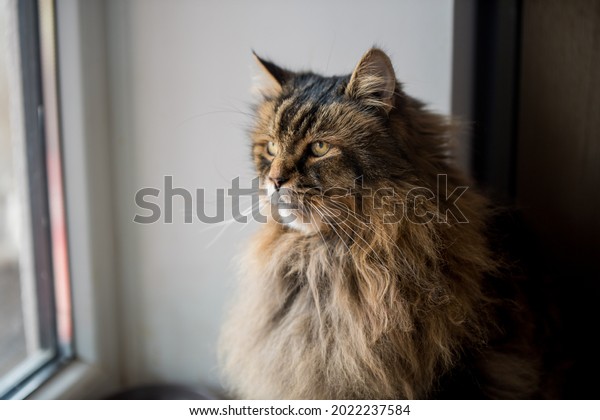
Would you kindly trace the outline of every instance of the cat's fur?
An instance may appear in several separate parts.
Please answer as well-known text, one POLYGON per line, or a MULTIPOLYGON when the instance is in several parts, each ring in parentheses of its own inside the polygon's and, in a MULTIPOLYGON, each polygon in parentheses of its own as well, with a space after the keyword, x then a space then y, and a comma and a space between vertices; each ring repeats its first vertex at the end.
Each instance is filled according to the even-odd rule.
POLYGON ((300 209, 294 213, 306 223, 285 225, 270 217, 249 246, 243 261, 239 288, 222 333, 221 360, 226 383, 234 397, 257 399, 387 399, 451 397, 529 398, 536 395, 538 379, 536 360, 529 348, 530 327, 526 313, 519 304, 501 257, 493 252, 487 236, 487 227, 492 211, 488 201, 473 188, 451 195, 455 188, 471 184, 453 165, 448 148, 453 131, 448 119, 427 111, 423 104, 404 93, 386 54, 375 48, 365 54, 351 76, 325 77, 311 73, 294 73, 258 58, 272 82, 256 110, 252 154, 263 186, 274 192, 272 179, 281 177, 300 209), (306 150, 315 140, 331 143, 331 150, 323 157, 310 156, 306 150), (392 197, 369 199, 366 189, 395 192, 392 197), (273 158, 264 150, 268 141, 277 142, 279 153, 273 158), (344 196, 327 193, 333 187, 352 191, 344 196), (341 204, 350 210, 339 220, 341 204), (440 174, 446 175, 447 184, 438 185, 440 174), (354 188, 358 179, 364 188, 354 188))

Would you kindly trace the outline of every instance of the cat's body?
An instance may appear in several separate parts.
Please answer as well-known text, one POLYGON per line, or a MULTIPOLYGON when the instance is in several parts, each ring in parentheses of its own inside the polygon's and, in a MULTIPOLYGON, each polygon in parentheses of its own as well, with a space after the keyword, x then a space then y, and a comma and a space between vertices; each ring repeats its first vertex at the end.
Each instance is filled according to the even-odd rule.
POLYGON ((272 196, 287 187, 298 208, 291 212, 301 220, 284 224, 272 219, 258 232, 243 260, 239 290, 223 331, 221 347, 225 379, 234 396, 255 399, 388 399, 446 397, 528 398, 536 395, 538 379, 535 360, 529 345, 530 327, 526 312, 518 305, 501 258, 491 250, 487 234, 491 210, 487 200, 472 188, 460 189, 470 183, 454 167, 447 151, 452 129, 444 118, 426 111, 421 103, 402 93, 386 54, 373 48, 363 58, 351 76, 326 78, 309 73, 294 74, 261 60, 276 82, 258 108, 252 153, 262 182, 272 196), (346 194, 330 193, 331 189, 343 189, 346 194))

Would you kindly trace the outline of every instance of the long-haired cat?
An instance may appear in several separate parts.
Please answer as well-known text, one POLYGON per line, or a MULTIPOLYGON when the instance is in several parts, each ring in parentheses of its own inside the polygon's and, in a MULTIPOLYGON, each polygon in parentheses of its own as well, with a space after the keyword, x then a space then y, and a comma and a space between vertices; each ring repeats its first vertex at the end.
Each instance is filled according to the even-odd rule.
POLYGON ((263 90, 252 134, 252 155, 261 184, 266 191, 263 201, 270 218, 250 243, 243 261, 239 289, 221 336, 221 361, 227 386, 235 397, 254 399, 387 399, 460 397, 525 398, 536 396, 538 384, 537 363, 529 348, 530 324, 514 293, 501 257, 495 254, 486 234, 492 208, 452 163, 449 144, 453 131, 448 119, 427 111, 422 103, 404 93, 386 53, 374 48, 365 53, 351 75, 327 77, 308 72, 296 73, 256 57, 272 84, 263 90))

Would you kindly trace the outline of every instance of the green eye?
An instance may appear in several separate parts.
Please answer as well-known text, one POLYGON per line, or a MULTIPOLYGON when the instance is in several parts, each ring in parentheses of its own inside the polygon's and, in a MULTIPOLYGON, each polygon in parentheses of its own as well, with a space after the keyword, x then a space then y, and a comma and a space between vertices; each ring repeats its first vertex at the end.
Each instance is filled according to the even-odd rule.
POLYGON ((311 144, 311 151, 315 156, 319 157, 324 156, 330 149, 330 145, 327 143, 322 141, 318 141, 311 144))
POLYGON ((266 149, 268 154, 272 156, 276 156, 279 148, 277 144, 272 141, 269 141, 267 144, 266 149))

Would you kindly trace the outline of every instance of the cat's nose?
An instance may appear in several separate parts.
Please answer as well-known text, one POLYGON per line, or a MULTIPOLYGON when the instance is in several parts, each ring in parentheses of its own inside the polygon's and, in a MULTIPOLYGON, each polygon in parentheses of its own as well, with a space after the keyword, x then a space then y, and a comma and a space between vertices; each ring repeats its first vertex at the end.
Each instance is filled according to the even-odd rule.
POLYGON ((290 178, 278 177, 269 177, 269 178, 273 183, 275 187, 276 190, 279 191, 282 185, 286 183, 289 179, 290 178))

